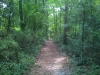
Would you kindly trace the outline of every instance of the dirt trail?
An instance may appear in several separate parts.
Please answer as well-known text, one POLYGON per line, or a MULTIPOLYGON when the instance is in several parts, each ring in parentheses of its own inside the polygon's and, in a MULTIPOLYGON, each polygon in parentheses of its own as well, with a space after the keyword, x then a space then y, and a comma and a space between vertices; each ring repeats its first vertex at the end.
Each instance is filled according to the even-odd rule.
POLYGON ((69 66, 68 57, 66 57, 62 55, 61 54, 58 50, 58 48, 51 40, 47 40, 45 43, 45 46, 42 47, 40 55, 39 55, 37 60, 35 64, 37 66, 33 66, 31 69, 31 71, 29 75, 70 75, 69 70, 69 66))

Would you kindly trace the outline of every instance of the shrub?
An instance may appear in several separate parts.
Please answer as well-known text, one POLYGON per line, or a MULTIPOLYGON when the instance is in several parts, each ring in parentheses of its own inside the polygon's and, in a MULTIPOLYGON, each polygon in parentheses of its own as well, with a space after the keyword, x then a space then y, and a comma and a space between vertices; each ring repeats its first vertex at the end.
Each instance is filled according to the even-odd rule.
POLYGON ((17 42, 14 41, 12 37, 8 36, 8 37, 4 39, 0 39, 0 57, 1 61, 14 61, 18 60, 18 52, 20 49, 20 48, 17 42))

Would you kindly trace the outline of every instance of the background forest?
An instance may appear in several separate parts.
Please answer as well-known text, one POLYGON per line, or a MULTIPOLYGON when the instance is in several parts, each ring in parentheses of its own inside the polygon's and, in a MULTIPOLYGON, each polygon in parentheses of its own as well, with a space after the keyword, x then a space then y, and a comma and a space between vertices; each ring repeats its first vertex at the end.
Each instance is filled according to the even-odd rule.
POLYGON ((60 46, 60 50, 66 54, 67 54, 73 59, 71 61, 74 66, 75 70, 73 75, 99 75, 100 73, 100 23, 100 0, 27 0, 0 0, 0 75, 24 75, 30 67, 35 61, 37 55, 38 55, 40 47, 41 47, 46 39, 51 38, 60 46))

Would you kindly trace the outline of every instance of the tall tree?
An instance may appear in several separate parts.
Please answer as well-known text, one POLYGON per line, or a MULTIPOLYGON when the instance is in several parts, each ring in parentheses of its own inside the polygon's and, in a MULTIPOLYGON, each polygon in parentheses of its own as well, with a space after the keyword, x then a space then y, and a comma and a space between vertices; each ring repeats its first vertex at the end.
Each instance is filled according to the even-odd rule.
POLYGON ((8 6, 9 9, 8 20, 7 32, 11 31, 10 30, 11 22, 11 17, 13 13, 12 14, 13 8, 13 0, 10 0, 8 6))
POLYGON ((22 31, 23 30, 25 29, 24 19, 23 21, 23 15, 22 4, 22 0, 19 0, 19 9, 20 19, 20 23, 21 27, 20 25, 22 31))
POLYGON ((65 4, 65 10, 63 11, 65 11, 64 24, 64 33, 63 44, 66 44, 64 45, 68 44, 67 39, 68 41, 67 36, 67 28, 68 30, 67 25, 68 19, 67 19, 68 7, 68 1, 66 1, 65 4))

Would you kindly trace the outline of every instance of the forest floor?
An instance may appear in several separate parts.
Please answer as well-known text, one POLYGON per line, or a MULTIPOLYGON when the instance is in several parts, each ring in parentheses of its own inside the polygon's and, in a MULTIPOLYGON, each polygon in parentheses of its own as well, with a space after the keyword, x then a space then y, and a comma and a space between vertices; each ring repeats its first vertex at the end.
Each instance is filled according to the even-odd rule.
POLYGON ((62 55, 62 54, 58 49, 57 45, 52 42, 54 41, 50 40, 48 40, 44 43, 46 44, 41 48, 41 51, 37 58, 35 65, 34 64, 30 71, 29 75, 70 75, 70 64, 68 59, 70 58, 67 56, 62 55))

